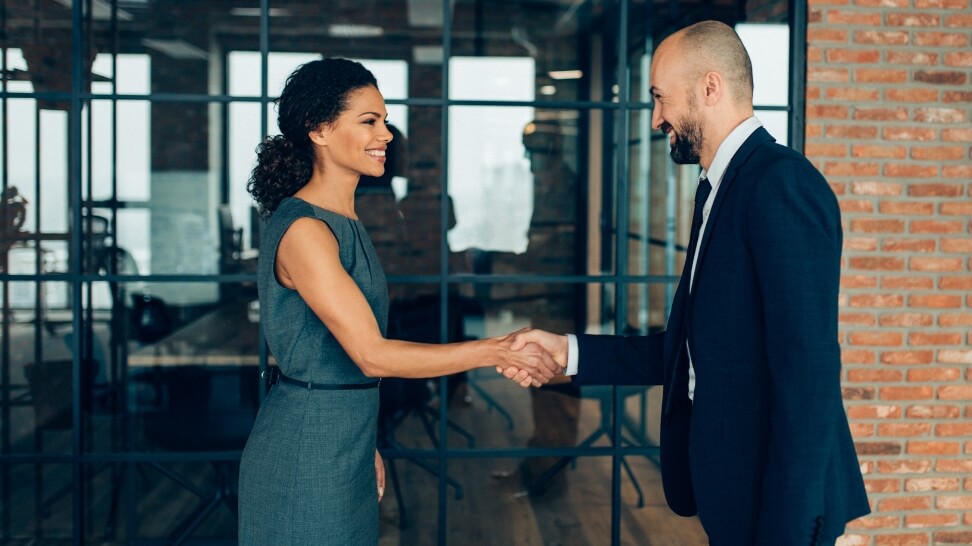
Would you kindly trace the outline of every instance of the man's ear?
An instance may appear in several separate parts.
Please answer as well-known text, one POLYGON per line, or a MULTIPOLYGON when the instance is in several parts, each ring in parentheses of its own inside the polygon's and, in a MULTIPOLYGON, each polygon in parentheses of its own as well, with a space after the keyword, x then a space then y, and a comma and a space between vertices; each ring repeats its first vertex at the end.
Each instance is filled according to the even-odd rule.
POLYGON ((717 103, 725 92, 725 83, 722 77, 718 72, 710 71, 703 75, 702 79, 704 95, 704 101, 707 106, 711 106, 717 103))
POLYGON ((309 132, 308 136, 314 145, 321 146, 327 146, 329 131, 324 123, 314 130, 309 132))

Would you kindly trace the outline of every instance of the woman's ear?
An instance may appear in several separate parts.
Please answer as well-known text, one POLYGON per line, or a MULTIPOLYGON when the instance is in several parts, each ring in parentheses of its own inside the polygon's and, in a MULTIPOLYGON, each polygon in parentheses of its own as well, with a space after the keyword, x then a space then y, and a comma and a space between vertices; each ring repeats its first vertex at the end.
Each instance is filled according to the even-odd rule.
POLYGON ((318 146, 327 146, 327 138, 329 132, 324 124, 323 124, 314 130, 308 133, 308 136, 312 143, 318 146))

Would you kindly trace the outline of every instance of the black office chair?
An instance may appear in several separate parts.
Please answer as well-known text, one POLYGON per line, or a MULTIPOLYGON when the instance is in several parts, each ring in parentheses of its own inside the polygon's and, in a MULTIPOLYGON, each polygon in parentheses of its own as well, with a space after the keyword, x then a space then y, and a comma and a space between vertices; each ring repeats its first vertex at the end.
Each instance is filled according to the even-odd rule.
MULTIPOLYGON (((145 436, 152 446, 161 450, 179 452, 209 452, 242 450, 252 427, 257 407, 258 375, 255 370, 244 367, 227 367, 223 369, 213 369, 200 366, 175 366, 166 368, 156 368, 139 380, 151 382, 156 389, 157 397, 154 409, 147 412, 143 419, 145 436)), ((160 462, 148 463, 162 474, 198 497, 200 501, 195 511, 178 523, 169 534, 171 544, 182 544, 219 506, 224 506, 236 517, 239 511, 233 476, 239 461, 211 460, 215 484, 209 492, 160 462)))

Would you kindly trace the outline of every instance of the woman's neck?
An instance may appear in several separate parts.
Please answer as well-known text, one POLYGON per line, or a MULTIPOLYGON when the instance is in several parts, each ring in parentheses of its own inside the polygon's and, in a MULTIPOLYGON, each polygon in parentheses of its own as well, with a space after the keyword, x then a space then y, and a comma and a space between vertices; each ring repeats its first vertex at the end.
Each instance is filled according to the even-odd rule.
POLYGON ((354 199, 357 180, 341 182, 314 176, 308 183, 295 193, 295 196, 312 204, 353 219, 357 219, 354 199))

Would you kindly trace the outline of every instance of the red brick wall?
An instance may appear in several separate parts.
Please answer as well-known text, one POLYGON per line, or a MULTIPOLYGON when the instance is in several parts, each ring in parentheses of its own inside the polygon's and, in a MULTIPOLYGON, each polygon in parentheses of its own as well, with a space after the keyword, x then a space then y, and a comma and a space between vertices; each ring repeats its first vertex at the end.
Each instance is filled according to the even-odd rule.
POLYGON ((845 233, 840 324, 844 366, 844 396, 874 513, 851 524, 840 545, 908 546, 972 544, 972 283, 972 11, 969 0, 809 0, 806 153, 829 180, 842 205, 845 233))

